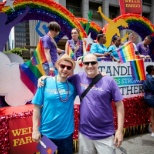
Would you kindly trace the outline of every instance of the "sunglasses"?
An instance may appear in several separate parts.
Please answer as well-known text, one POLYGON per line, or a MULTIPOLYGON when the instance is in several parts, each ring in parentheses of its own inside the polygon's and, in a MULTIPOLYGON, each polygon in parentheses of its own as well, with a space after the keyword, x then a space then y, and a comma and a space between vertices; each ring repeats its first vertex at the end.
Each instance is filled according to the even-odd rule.
POLYGON ((93 61, 89 62, 83 62, 83 64, 89 66, 89 64, 93 65, 97 64, 97 61, 93 61))
POLYGON ((63 64, 59 64, 60 68, 65 69, 63 68, 67 68, 67 70, 71 70, 72 68, 72 66, 68 66, 63 64))

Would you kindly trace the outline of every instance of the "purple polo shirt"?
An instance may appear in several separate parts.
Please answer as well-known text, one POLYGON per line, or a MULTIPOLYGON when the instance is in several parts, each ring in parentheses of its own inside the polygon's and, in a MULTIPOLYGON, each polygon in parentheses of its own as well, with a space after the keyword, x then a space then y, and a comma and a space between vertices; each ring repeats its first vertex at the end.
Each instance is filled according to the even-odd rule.
MULTIPOLYGON (((116 83, 112 77, 108 76, 104 76, 96 83, 86 95, 83 99, 80 105, 80 116, 79 131, 91 139, 96 140, 106 138, 114 134, 115 133, 114 124, 113 113, 112 108, 111 101, 114 100, 114 102, 118 102, 122 100, 122 96, 118 87, 116 83)), ((69 78, 69 81, 73 83, 75 85, 78 95, 80 96, 90 83, 91 83, 92 79, 87 77, 86 73, 82 72, 80 73, 75 75, 69 78)))
POLYGON ((57 60, 58 58, 57 52, 57 48, 53 41, 51 39, 47 33, 46 35, 42 37, 42 40, 44 48, 49 49, 50 49, 51 60, 53 63, 54 65, 57 60))
POLYGON ((150 52, 149 45, 145 46, 145 44, 144 46, 142 42, 137 44, 137 49, 140 54, 145 56, 149 55, 150 52))

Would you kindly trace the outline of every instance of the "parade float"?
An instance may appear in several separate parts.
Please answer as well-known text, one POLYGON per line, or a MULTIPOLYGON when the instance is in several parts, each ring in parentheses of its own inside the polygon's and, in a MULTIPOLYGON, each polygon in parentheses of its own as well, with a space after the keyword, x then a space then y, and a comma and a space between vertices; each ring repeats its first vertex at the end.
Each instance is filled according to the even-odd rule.
MULTIPOLYGON (((32 114, 33 106, 26 102, 30 102, 33 97, 37 87, 37 79, 44 74, 44 72, 41 65, 34 66, 30 60, 22 64, 15 62, 11 62, 9 58, 2 52, 2 50, 8 38, 11 28, 17 24, 20 23, 31 20, 38 20, 46 22, 55 21, 61 25, 62 31, 56 41, 58 42, 64 35, 71 39, 71 28, 77 27, 80 31, 80 38, 85 40, 87 44, 91 39, 96 39, 98 32, 102 29, 104 33, 106 33, 108 46, 111 42, 112 36, 125 29, 129 29, 137 33, 142 39, 149 34, 153 36, 154 26, 148 19, 136 14, 124 14, 112 20, 108 18, 109 23, 102 27, 98 26, 97 24, 87 19, 77 18, 64 7, 52 0, 16 0, 6 6, 6 2, 0 4, 0 33, 4 35, 0 39, 0 95, 5 97, 5 100, 9 106, 0 108, 0 154, 22 154, 20 153, 28 154, 37 152, 36 145, 32 140, 31 136, 32 130, 32 114), (108 33, 109 28, 113 29, 112 33, 108 33)), ((107 62, 103 60, 99 62, 99 70, 113 77, 117 83, 124 97, 123 102, 124 102, 125 112, 124 135, 127 136, 145 132, 149 123, 149 110, 143 98, 142 78, 138 76, 144 76, 145 71, 144 70, 147 65, 152 64, 152 62, 146 62, 141 65, 142 71, 138 68, 136 72, 132 72, 132 64, 129 62, 122 63, 112 62, 107 62)), ((79 110, 79 101, 77 97, 75 101, 74 112, 75 114, 74 118, 75 122, 74 141, 74 151, 77 151, 78 147, 78 132, 79 110)), ((74 72, 75 73, 83 71, 82 66, 78 62, 74 72)), ((113 105, 115 128, 117 119, 115 108, 113 105)), ((104 18, 104 14, 102 12, 98 11, 103 18, 104 18)))

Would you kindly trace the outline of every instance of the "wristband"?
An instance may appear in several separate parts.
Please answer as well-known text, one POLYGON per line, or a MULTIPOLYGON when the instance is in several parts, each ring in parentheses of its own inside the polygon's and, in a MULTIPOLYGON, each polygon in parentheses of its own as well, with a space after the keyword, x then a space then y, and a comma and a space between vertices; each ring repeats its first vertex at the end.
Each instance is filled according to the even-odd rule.
POLYGON ((49 64, 49 68, 52 68, 54 66, 52 62, 47 63, 49 64))
POLYGON ((61 53, 64 54, 65 52, 65 50, 62 50, 61 53))

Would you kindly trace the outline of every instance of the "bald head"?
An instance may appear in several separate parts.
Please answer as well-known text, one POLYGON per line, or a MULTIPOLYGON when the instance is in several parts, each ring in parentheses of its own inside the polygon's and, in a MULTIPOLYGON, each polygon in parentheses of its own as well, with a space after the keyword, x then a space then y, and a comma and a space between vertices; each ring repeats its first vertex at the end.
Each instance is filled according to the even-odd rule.
POLYGON ((84 57, 83 62, 83 67, 86 73, 89 78, 93 78, 99 73, 98 69, 98 65, 97 58, 94 54, 88 54, 84 57))
POLYGON ((128 37, 128 41, 132 41, 130 42, 135 43, 137 38, 137 37, 136 33, 132 32, 131 32, 128 37))
POLYGON ((89 53, 90 54, 86 54, 83 59, 83 62, 88 60, 89 58, 92 62, 93 59, 93 61, 97 61, 97 57, 93 54, 89 53))

